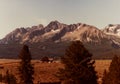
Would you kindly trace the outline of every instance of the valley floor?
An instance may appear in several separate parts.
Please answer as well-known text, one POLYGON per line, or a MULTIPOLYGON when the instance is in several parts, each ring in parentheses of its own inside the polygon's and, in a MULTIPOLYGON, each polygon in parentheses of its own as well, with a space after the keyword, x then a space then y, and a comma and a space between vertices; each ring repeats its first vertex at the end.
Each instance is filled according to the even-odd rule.
MULTIPOLYGON (((38 81, 43 82, 55 82, 59 81, 55 76, 55 75, 59 68, 61 68, 64 66, 58 61, 56 61, 52 63, 43 63, 39 60, 33 60, 32 63, 33 63, 35 68, 34 79, 35 79, 34 82, 36 84, 38 81)), ((11 74, 12 73, 18 78, 17 67, 19 64, 19 60, 4 59, 0 59, 0 67, 4 67, 0 69, 0 74, 1 72, 4 76, 5 72, 5 71, 9 70, 11 74)), ((105 69, 106 69, 108 70, 111 60, 96 60, 95 64, 95 68, 99 77, 99 81, 101 81, 102 76, 105 69)), ((20 80, 16 80, 18 81, 20 80)))

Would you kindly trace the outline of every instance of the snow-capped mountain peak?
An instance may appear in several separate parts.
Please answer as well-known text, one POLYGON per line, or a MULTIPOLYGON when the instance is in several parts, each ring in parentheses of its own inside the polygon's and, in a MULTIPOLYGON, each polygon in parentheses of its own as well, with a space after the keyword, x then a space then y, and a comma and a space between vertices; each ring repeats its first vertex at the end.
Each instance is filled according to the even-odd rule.
POLYGON ((109 25, 105 27, 103 31, 104 33, 113 35, 120 36, 120 24, 109 24, 109 25))

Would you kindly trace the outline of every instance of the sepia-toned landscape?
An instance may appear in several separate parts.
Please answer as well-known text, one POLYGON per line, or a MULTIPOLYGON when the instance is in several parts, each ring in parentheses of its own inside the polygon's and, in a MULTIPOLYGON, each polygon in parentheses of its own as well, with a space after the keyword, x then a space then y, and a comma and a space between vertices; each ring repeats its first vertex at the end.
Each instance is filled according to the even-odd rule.
POLYGON ((120 4, 120 0, 0 0, 0 84, 120 84, 120 4))

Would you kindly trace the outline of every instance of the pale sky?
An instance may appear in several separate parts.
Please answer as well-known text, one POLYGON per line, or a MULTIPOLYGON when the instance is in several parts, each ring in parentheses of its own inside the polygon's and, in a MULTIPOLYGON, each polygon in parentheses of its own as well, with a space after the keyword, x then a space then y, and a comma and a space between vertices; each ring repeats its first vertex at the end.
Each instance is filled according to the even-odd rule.
POLYGON ((120 22, 120 0, 0 0, 0 38, 2 38, 7 34, 16 28, 25 27, 29 27, 35 25, 42 24, 46 25, 51 21, 57 20, 60 22, 68 24, 79 23, 85 23, 91 25, 93 25, 99 28, 104 28, 106 25, 111 24, 119 24, 120 22))

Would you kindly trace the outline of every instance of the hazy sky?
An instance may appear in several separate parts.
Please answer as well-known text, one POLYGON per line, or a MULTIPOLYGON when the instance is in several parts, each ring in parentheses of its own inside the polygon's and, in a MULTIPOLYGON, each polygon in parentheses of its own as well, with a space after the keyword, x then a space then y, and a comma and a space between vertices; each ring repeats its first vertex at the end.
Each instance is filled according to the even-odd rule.
POLYGON ((120 0, 0 0, 0 38, 4 37, 6 34, 10 32, 16 28, 23 27, 28 27, 34 25, 42 24, 47 25, 50 21, 57 20, 60 22, 62 22, 68 24, 81 22, 82 23, 86 23, 92 25, 93 25, 99 28, 103 28, 107 25, 111 23, 116 24, 120 23, 120 0))

